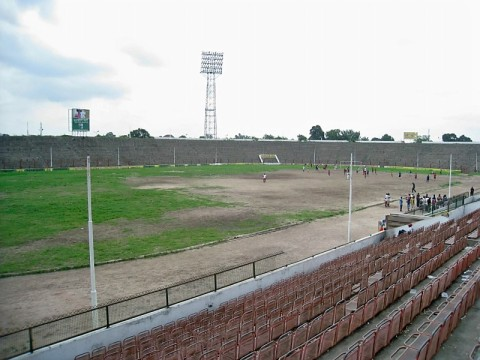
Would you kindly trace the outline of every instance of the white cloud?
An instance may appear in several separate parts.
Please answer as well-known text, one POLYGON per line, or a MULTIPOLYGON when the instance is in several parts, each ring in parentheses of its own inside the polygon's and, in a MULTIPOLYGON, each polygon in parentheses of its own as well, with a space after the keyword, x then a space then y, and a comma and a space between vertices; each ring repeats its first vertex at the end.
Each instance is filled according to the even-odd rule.
POLYGON ((124 48, 125 53, 127 53, 137 65, 142 66, 153 67, 157 67, 162 66, 161 60, 154 54, 138 47, 133 45, 124 48))

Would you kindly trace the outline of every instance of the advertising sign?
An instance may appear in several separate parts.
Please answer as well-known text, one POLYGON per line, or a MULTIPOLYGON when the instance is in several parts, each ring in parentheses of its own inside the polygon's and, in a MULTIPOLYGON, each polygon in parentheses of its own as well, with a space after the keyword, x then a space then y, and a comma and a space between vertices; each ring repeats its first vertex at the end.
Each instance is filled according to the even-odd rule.
POLYGON ((416 140, 418 137, 418 132, 404 132, 404 139, 407 140, 416 140))
POLYGON ((72 118, 72 131, 89 131, 90 129, 90 110, 86 109, 72 109, 71 120, 72 118))

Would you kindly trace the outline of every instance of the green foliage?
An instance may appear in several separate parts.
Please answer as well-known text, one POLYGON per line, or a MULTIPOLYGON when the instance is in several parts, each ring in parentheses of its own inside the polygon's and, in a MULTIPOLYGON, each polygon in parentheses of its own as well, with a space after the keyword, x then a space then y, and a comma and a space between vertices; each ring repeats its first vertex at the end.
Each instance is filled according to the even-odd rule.
POLYGON ((462 135, 456 140, 459 142, 472 142, 472 139, 468 137, 464 136, 466 135, 462 135))
POLYGON ((151 138, 151 137, 148 131, 144 129, 139 128, 135 130, 134 130, 129 133, 129 137, 132 138, 151 138))
POLYGON ((298 135, 297 136, 298 141, 302 142, 303 141, 307 141, 307 140, 306 136, 300 134, 298 135))
POLYGON ((310 135, 309 140, 324 140, 325 138, 325 134, 320 125, 314 125, 310 130, 310 135))
POLYGON ((446 133, 442 135, 442 141, 445 142, 455 142, 457 141, 457 137, 456 134, 452 133, 446 133))
POLYGON ((360 136, 360 132, 356 132, 350 129, 348 130, 333 129, 326 132, 326 139, 331 140, 346 140, 350 142, 354 142, 359 140, 360 136))
POLYGON ((430 135, 421 135, 420 137, 419 135, 415 141, 416 143, 431 142, 430 135))
POLYGON ((341 130, 339 129, 334 129, 327 131, 325 134, 325 138, 329 140, 342 140, 341 137, 341 130))
POLYGON ((381 138, 373 137, 371 141, 394 141, 394 138, 388 134, 384 134, 381 138))
POLYGON ((391 135, 387 134, 385 134, 381 137, 381 141, 394 141, 394 139, 391 135))
POLYGON ((459 137, 457 137, 455 133, 447 133, 442 135, 442 141, 445 142, 472 142, 472 139, 464 135, 462 135, 459 137))
POLYGON ((265 134, 262 139, 271 140, 288 140, 288 138, 279 136, 274 137, 274 136, 269 134, 265 134))
POLYGON ((358 139, 360 138, 360 132, 357 132, 353 130, 349 129, 350 130, 345 130, 341 131, 341 140, 346 140, 350 142, 354 142, 359 140, 358 139))
POLYGON ((236 135, 235 134, 234 139, 254 139, 254 137, 246 135, 244 135, 240 133, 236 135))

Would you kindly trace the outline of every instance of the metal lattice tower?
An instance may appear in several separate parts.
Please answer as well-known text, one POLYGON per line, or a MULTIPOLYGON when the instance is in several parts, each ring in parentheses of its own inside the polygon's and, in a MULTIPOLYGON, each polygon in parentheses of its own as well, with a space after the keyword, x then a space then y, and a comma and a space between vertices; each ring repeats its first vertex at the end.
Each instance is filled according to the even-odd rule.
POLYGON ((204 135, 206 139, 216 139, 217 137, 216 101, 216 90, 215 79, 222 73, 223 57, 223 53, 215 52, 202 52, 202 56, 201 69, 200 73, 205 74, 207 81, 206 95, 205 114, 204 135))

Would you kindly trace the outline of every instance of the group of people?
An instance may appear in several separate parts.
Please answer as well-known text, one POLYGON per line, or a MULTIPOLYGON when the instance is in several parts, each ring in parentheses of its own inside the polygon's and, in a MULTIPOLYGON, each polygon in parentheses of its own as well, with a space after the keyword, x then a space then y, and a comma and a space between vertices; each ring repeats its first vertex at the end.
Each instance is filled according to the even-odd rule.
MULTIPOLYGON (((438 208, 447 204, 448 202, 448 197, 444 193, 443 197, 441 194, 430 196, 429 197, 428 193, 422 196, 418 192, 416 195, 409 193, 406 197, 405 202, 406 200, 407 210, 408 212, 412 208, 423 208, 424 211, 432 211, 438 208)), ((403 201, 401 201, 400 206, 400 211, 402 211, 402 205, 403 201)))
MULTIPOLYGON (((416 191, 415 187, 415 183, 412 183, 412 191, 404 197, 400 195, 399 204, 399 209, 401 213, 403 210, 404 201, 406 204, 407 212, 416 207, 417 208, 423 209, 424 212, 429 212, 439 208, 448 204, 448 198, 446 194, 442 195, 440 194, 431 196, 427 193, 422 196, 416 191)), ((390 193, 386 193, 384 197, 384 201, 385 207, 390 207, 390 203, 391 199, 390 193)), ((473 185, 470 190, 470 196, 474 196, 474 190, 473 185)))

